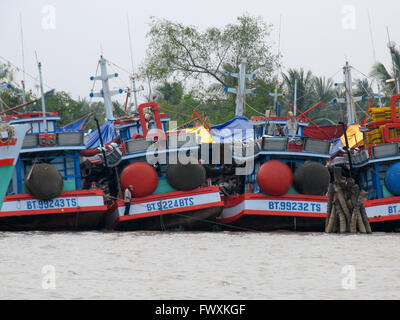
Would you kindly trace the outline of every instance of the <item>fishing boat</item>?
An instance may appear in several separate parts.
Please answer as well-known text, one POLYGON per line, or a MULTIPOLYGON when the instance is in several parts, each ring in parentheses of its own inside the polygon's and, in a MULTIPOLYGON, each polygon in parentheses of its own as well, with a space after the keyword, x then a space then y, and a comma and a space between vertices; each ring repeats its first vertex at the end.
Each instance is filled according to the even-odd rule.
MULTIPOLYGON (((322 101, 305 112, 297 114, 295 97, 294 111, 289 113, 287 118, 279 114, 279 108, 263 117, 253 117, 250 122, 253 127, 255 139, 258 143, 258 148, 248 161, 254 161, 254 169, 243 179, 244 186, 241 193, 224 196, 224 208, 218 220, 231 230, 242 228, 248 230, 269 231, 280 230, 315 231, 324 231, 327 203, 326 193, 330 182, 330 176, 327 165, 331 157, 330 153, 333 141, 341 134, 339 127, 335 126, 326 130, 317 126, 310 126, 311 120, 305 115, 310 111, 322 105, 322 101)), ((234 92, 243 96, 236 99, 236 114, 241 116, 246 92, 243 90, 234 92)), ((246 64, 243 60, 240 67, 239 87, 244 88, 246 76, 244 71, 246 64)))
MULTIPOLYGON (((80 152, 85 149, 84 139, 84 132, 81 127, 83 119, 63 128, 56 127, 60 118, 56 112, 46 112, 43 89, 41 84, 42 96, 42 112, 29 112, 2 116, 1 120, 12 126, 23 126, 29 130, 20 145, 21 149, 15 157, 15 167, 13 171, 11 181, 7 186, 6 194, 0 213, 0 230, 18 231, 33 230, 93 230, 101 228, 105 212, 107 208, 103 198, 104 192, 100 189, 83 190, 81 181, 80 152)), ((41 66, 39 62, 39 72, 41 80, 41 66)))
POLYGON ((28 129, 28 125, 10 125, 6 123, 0 123, 0 175, 1 179, 0 188, 0 209, 2 208, 3 202, 13 174, 15 166, 18 160, 19 155, 25 135, 28 129))
POLYGON ((400 99, 400 95, 394 95, 390 97, 390 107, 372 107, 372 100, 371 98, 366 118, 359 127, 359 134, 361 142, 361 146, 351 148, 348 153, 343 154, 344 166, 351 170, 359 182, 361 188, 368 192, 368 200, 364 202, 365 209, 373 231, 387 231, 389 232, 399 230, 400 226, 400 152, 399 148, 400 136, 400 120, 399 107, 395 105, 400 99), (369 116, 370 121, 367 120, 369 116))
POLYGON ((290 119, 274 116, 252 118, 256 137, 260 137, 260 151, 254 156, 255 168, 251 175, 246 176, 244 193, 224 197, 224 209, 219 219, 228 229, 243 228, 262 231, 285 230, 310 231, 324 232, 327 209, 327 199, 326 194, 330 178, 327 167, 341 166, 346 174, 353 177, 362 190, 367 191, 369 196, 364 205, 372 231, 394 231, 400 228, 400 155, 399 151, 400 133, 400 117, 396 102, 400 99, 400 95, 391 96, 390 107, 372 108, 372 98, 366 114, 370 113, 371 121, 367 122, 367 118, 359 125, 355 124, 355 110, 351 87, 351 68, 348 63, 344 68, 347 110, 349 127, 345 128, 344 124, 327 128, 309 125, 310 119, 301 119, 302 113, 296 118, 298 125, 292 136, 281 137, 282 131, 288 128, 287 123, 290 119))
MULTIPOLYGON (((210 228, 222 210, 223 203, 221 199, 218 186, 207 185, 205 170, 201 164, 197 163, 198 156, 190 157, 200 148, 195 133, 187 133, 183 130, 167 131, 167 124, 169 119, 165 114, 160 113, 156 102, 145 103, 138 106, 135 111, 119 119, 113 117, 111 98, 112 93, 108 89, 108 80, 115 75, 107 75, 106 61, 102 56, 100 62, 101 76, 91 78, 102 81, 102 92, 96 96, 103 97, 107 122, 89 136, 86 150, 81 153, 86 158, 88 166, 94 166, 100 161, 103 170, 115 177, 103 182, 110 185, 108 208, 105 219, 105 227, 109 229, 126 231, 135 230, 165 230, 179 228, 186 230, 201 230, 210 228), (125 216, 125 204, 122 195, 129 185, 133 186, 133 196, 129 210, 125 216), (179 154, 191 162, 181 164, 179 154)), ((90 175, 85 178, 98 182, 98 178, 105 175, 99 173, 97 177, 90 175)))

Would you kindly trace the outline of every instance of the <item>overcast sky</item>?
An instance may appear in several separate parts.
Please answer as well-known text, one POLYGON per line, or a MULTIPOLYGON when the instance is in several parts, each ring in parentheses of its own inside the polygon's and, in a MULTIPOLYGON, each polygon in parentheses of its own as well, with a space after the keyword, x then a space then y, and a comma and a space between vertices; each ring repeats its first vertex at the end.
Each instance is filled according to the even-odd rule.
MULTIPOLYGON (((88 97, 93 83, 88 78, 95 73, 101 46, 105 57, 127 70, 131 70, 128 36, 127 13, 129 16, 133 41, 133 52, 135 69, 143 61, 148 41, 145 36, 149 30, 150 17, 154 16, 196 26, 203 29, 213 26, 219 27, 235 22, 236 17, 246 13, 260 16, 266 21, 274 25, 271 41, 275 42, 274 51, 277 50, 279 19, 282 14, 281 49, 284 68, 301 68, 313 71, 316 75, 333 76, 336 81, 342 81, 342 72, 337 73, 348 59, 351 64, 363 73, 369 74, 374 60, 368 21, 368 9, 370 14, 377 59, 389 66, 390 62, 387 46, 387 25, 392 40, 400 44, 400 0, 304 0, 300 1, 288 0, 271 1, 263 0, 169 0, 131 1, 121 0, 72 0, 0 0, 0 55, 22 68, 22 57, 19 14, 21 13, 24 37, 25 68, 28 73, 36 77, 38 73, 35 61, 35 50, 43 66, 44 82, 50 87, 71 93, 73 97, 88 97), (55 12, 55 20, 51 15, 55 12)), ((112 80, 111 87, 121 87, 128 82, 127 75, 122 72, 119 80, 112 80)), ((33 88, 34 82, 27 75, 26 79, 28 87, 33 88)), ((23 74, 18 74, 16 79, 21 79, 23 74)), ((354 77, 362 77, 355 72, 354 77)))

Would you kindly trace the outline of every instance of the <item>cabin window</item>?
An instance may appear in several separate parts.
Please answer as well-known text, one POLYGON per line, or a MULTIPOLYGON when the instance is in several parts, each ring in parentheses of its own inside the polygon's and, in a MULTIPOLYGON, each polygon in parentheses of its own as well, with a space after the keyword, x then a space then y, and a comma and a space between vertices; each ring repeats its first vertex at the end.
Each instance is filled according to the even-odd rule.
POLYGON ((55 121, 47 121, 47 132, 51 133, 54 132, 55 132, 55 121))
POLYGON ((21 157, 20 160, 21 164, 20 167, 16 167, 17 172, 15 176, 18 177, 17 186, 18 193, 26 193, 26 190, 24 186, 24 181, 26 176, 32 167, 33 161, 37 161, 51 164, 53 166, 59 171, 64 181, 64 190, 75 190, 76 188, 80 188, 79 182, 81 178, 80 173, 80 168, 76 168, 76 152, 67 151, 64 155, 48 155, 40 157, 32 158, 27 158, 21 157))
POLYGON ((32 133, 39 133, 40 131, 40 129, 39 122, 34 122, 30 125, 32 125, 32 133))

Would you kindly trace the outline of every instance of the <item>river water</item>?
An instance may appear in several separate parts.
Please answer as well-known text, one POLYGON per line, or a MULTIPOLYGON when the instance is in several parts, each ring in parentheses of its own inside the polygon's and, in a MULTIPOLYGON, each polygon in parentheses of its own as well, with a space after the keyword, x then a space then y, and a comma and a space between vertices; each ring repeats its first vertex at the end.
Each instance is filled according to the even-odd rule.
POLYGON ((400 234, 346 235, 335 235, 303 233, 240 233, 218 232, 203 233, 169 232, 132 232, 128 233, 108 232, 61 233, 30 232, 26 233, 13 233, 1 232, 0 237, 0 299, 7 299, 241 299, 400 299, 400 234))

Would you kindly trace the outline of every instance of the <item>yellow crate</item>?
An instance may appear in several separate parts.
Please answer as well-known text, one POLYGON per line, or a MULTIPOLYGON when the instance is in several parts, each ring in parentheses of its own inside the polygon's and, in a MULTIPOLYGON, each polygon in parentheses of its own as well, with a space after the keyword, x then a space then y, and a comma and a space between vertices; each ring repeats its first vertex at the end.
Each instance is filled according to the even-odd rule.
MULTIPOLYGON (((370 114, 372 121, 376 122, 380 121, 391 120, 392 115, 391 112, 391 107, 384 107, 382 108, 371 108, 370 110, 370 114)), ((398 111, 399 109, 397 106, 396 108, 396 112, 398 115, 398 111)))

